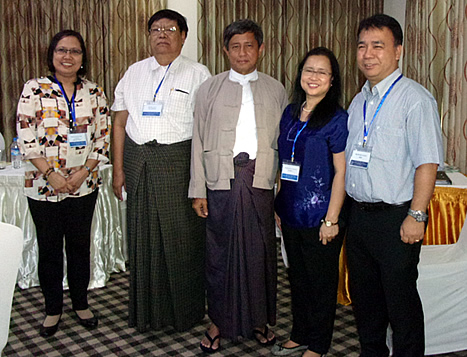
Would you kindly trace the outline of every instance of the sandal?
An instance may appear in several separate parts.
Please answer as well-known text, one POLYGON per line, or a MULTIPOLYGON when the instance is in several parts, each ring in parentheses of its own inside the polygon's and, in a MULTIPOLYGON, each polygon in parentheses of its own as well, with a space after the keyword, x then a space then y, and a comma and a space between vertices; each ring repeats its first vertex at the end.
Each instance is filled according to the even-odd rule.
POLYGON ((210 344, 210 346, 209 347, 205 346, 200 342, 200 347, 203 352, 209 353, 213 353, 217 352, 220 348, 221 347, 220 342, 220 334, 216 335, 213 339, 209 334, 207 330, 205 333, 205 337, 209 340, 210 344), (219 344, 217 348, 215 349, 212 347, 217 338, 218 340, 219 338, 219 344))
POLYGON ((272 336, 274 337, 270 340, 268 339, 268 335, 269 329, 267 325, 265 325, 265 329, 263 333, 260 329, 254 329, 253 331, 254 337, 259 344, 263 346, 270 346, 275 344, 276 340, 276 336, 272 336), (258 334, 262 336, 262 337, 266 339, 266 342, 261 341, 261 339, 257 336, 258 334))

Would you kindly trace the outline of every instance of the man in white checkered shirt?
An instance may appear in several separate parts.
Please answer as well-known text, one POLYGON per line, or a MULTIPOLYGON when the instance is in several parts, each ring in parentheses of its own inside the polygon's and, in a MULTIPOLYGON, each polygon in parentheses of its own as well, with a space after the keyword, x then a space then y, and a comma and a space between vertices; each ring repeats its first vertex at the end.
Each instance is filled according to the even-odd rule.
POLYGON ((190 160, 194 96, 199 85, 211 76, 207 67, 180 55, 188 30, 185 18, 177 12, 170 10, 162 10, 155 13, 148 22, 149 39, 153 56, 130 66, 115 89, 115 101, 111 109, 116 112, 113 128, 113 191, 119 199, 123 199, 123 188, 128 194, 127 217, 130 271, 129 325, 143 332, 149 328, 158 329, 169 324, 178 330, 184 330, 201 321, 205 313, 204 294, 204 246, 205 232, 203 220, 194 213, 187 195, 190 176, 190 160))

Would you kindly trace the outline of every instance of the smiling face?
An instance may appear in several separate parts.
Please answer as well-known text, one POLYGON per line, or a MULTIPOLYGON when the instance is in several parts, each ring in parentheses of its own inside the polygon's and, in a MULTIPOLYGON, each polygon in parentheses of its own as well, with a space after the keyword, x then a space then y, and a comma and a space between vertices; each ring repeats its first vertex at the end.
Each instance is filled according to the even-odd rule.
POLYGON ((228 57, 230 62, 231 68, 235 71, 243 75, 249 74, 256 69, 257 61, 263 50, 264 45, 259 46, 252 32, 245 32, 247 33, 233 35, 229 42, 228 49, 224 46, 224 50, 228 57))
POLYGON ((166 31, 162 31, 159 33, 150 31, 150 42, 152 53, 160 65, 167 65, 180 55, 184 43, 186 38, 186 32, 181 32, 176 20, 172 20, 165 18, 163 18, 152 23, 151 29, 158 29, 156 28, 166 29, 166 31), (173 27, 177 28, 176 31, 172 32, 168 30, 173 27))
POLYGON ((55 74, 58 80, 62 82, 67 79, 76 80, 78 71, 82 64, 83 54, 72 54, 70 50, 75 50, 82 51, 82 49, 79 41, 76 37, 72 36, 68 36, 61 39, 57 44, 54 51, 53 58, 53 65, 55 69, 55 74), (60 54, 56 51, 60 49, 68 50, 65 54, 60 54))
POLYGON ((331 86, 332 82, 332 70, 330 60, 325 55, 311 55, 306 61, 303 67, 301 75, 301 88, 306 92, 307 101, 315 105, 325 97, 331 86))
POLYGON ((386 26, 381 29, 373 28, 362 31, 359 36, 358 42, 357 59, 358 67, 369 81, 372 87, 384 79, 392 73, 398 68, 398 61, 401 55, 402 49, 401 45, 395 46, 394 37, 392 33, 386 26))

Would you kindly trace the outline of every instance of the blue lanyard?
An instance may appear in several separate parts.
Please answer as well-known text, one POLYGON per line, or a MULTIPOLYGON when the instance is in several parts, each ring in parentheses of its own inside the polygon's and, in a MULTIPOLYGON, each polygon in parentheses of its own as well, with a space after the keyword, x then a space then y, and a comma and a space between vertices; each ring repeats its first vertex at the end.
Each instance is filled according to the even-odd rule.
POLYGON ((153 101, 157 100, 156 99, 156 97, 163 82, 172 63, 172 61, 168 66, 165 73, 164 74, 163 78, 161 80, 155 92, 153 101))
POLYGON ((305 122, 303 126, 297 133, 294 140, 292 149, 291 162, 294 162, 294 158, 295 146, 297 139, 300 134, 305 128, 307 124, 307 122, 305 122))
POLYGON ((73 123, 76 127, 76 123, 75 104, 75 97, 76 85, 71 100, 71 104, 70 101, 69 101, 65 91, 61 84, 58 80, 55 74, 54 75, 55 81, 57 82, 62 93, 68 105, 68 108, 73 121, 73 123))
POLYGON ((384 102, 391 91, 395 85, 403 76, 402 73, 391 85, 384 95, 379 104, 368 127, 367 128, 366 121, 366 99, 363 106, 364 133, 363 140, 363 147, 365 146, 367 141, 370 128, 384 102))

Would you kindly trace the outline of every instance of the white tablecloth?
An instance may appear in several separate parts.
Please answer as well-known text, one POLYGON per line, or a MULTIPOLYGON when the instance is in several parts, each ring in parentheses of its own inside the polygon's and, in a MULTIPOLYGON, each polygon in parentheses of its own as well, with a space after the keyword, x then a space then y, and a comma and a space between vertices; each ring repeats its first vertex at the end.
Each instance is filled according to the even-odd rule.
MULTIPOLYGON (((89 288, 104 287, 111 273, 125 271, 126 249, 126 202, 120 202, 112 192, 112 165, 106 165, 99 168, 104 184, 100 187, 94 214, 91 231, 92 240, 91 247, 91 276, 89 288)), ((23 289, 39 285, 37 269, 38 255, 38 250, 35 227, 28 208, 27 199, 23 194, 24 178, 24 169, 12 169, 10 165, 5 170, 0 170, 0 221, 20 227, 23 231, 24 238, 23 255, 18 277, 18 285, 23 289)), ((64 286, 67 287, 66 270, 65 266, 64 286)))

